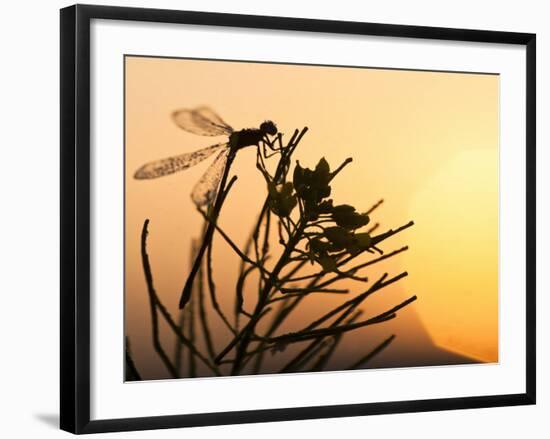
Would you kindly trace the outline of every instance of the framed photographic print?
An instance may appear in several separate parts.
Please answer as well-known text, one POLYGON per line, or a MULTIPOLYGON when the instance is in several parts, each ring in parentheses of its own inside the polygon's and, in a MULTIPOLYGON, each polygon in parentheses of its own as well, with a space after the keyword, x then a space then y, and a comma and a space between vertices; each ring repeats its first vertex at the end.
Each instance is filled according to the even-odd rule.
POLYGON ((534 34, 195 12, 76 5, 61 10, 61 428, 74 433, 86 433, 516 405, 535 404, 535 38, 534 34))

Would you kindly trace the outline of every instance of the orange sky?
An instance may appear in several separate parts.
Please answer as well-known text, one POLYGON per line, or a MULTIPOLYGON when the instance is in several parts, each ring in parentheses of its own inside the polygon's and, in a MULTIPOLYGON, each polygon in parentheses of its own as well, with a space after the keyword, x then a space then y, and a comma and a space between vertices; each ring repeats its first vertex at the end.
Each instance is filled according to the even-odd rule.
MULTIPOLYGON (((189 266, 190 240, 200 234, 201 220, 190 201, 190 190, 211 161, 179 174, 148 181, 135 181, 131 175, 145 162, 187 152, 221 141, 218 137, 201 137, 180 130, 169 117, 175 109, 209 105, 235 128, 254 127, 267 118, 275 121, 284 134, 307 125, 310 129, 295 154, 302 164, 312 167, 323 155, 334 168, 350 155, 355 161, 334 181, 332 194, 337 203, 348 203, 365 210, 381 197, 386 202, 373 216, 383 230, 415 220, 415 226, 383 244, 387 252, 409 244, 410 250, 373 271, 397 274, 406 269, 410 274, 389 293, 375 297, 366 309, 381 310, 415 293, 420 299, 392 323, 392 330, 406 331, 412 318, 418 319, 436 345, 485 361, 498 361, 498 76, 490 75, 285 65, 126 57, 126 330, 138 341, 150 342, 143 322, 148 322, 148 305, 139 252, 139 237, 144 218, 151 219, 149 249, 158 292, 169 307, 175 307, 189 266)), ((240 177, 219 221, 237 243, 243 244, 265 195, 265 184, 256 169, 254 149, 240 151, 232 169, 240 177)), ((232 291, 238 261, 220 239, 215 249, 216 275, 222 291, 232 291)), ((312 317, 331 303, 339 298, 313 305, 308 312, 312 317)), ((221 299, 230 304, 228 296, 221 299)))

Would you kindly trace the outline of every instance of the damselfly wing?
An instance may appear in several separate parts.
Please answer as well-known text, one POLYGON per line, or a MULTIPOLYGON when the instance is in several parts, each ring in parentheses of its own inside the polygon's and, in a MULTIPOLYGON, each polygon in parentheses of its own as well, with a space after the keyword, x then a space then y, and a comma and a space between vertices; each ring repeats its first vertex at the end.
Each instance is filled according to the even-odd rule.
POLYGON ((187 131, 198 135, 207 136, 215 136, 226 135, 230 136, 234 131, 232 127, 222 120, 220 116, 211 109, 207 107, 200 107, 193 110, 184 109, 175 111, 172 114, 173 121, 181 128, 187 131))
POLYGON ((172 115, 173 122, 184 130, 201 136, 218 136, 225 135, 229 137, 228 141, 220 143, 195 151, 147 163, 137 170, 134 175, 134 179, 152 179, 172 174, 189 168, 198 164, 218 151, 218 155, 192 190, 191 196, 194 203, 200 207, 207 205, 215 199, 222 174, 227 163, 228 156, 232 149, 236 150, 246 146, 257 145, 262 141, 269 144, 268 134, 274 135, 278 132, 272 121, 263 122, 259 128, 236 131, 211 109, 207 107, 200 107, 192 110, 184 109, 175 111, 172 115))
POLYGON ((224 150, 219 153, 203 175, 201 177, 192 190, 191 197, 196 206, 200 207, 205 206, 213 202, 216 197, 220 181, 228 160, 228 152, 224 150))

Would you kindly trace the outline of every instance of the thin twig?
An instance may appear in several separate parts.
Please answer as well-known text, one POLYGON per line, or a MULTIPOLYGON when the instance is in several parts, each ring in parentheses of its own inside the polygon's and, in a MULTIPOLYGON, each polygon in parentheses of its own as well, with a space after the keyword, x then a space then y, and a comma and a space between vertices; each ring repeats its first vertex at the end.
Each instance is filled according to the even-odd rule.
MULTIPOLYGON (((242 260, 258 269, 267 276, 271 276, 271 273, 260 264, 252 260, 241 251, 238 247, 221 228, 217 223, 213 223, 214 227, 220 234, 229 245, 242 260)), ((210 221, 208 216, 206 213, 199 209, 199 211, 206 221, 210 221)))
MULTIPOLYGON (((183 360, 184 352, 184 348, 183 350, 184 345, 180 342, 178 338, 175 339, 174 354, 174 366, 179 375, 181 373, 181 367, 183 360)), ((184 326, 185 320, 185 310, 180 310, 178 321, 177 325, 180 331, 182 331, 184 326)))
POLYGON ((329 296, 333 294, 349 294, 349 290, 325 289, 326 290, 320 289, 322 290, 310 290, 303 292, 297 292, 291 293, 293 292, 286 293, 282 296, 271 299, 267 302, 270 304, 275 302, 282 301, 290 297, 304 297, 310 294, 315 294, 316 296, 321 295, 321 296, 325 295, 329 296))
POLYGON ((350 366, 345 369, 350 370, 354 370, 359 368, 389 346, 390 343, 395 339, 395 335, 392 335, 371 351, 350 366))
POLYGON ((372 206, 365 212, 368 216, 369 215, 376 209, 384 202, 384 199, 381 199, 372 206))
POLYGON ((204 276, 202 264, 197 274, 198 278, 197 281, 198 287, 199 309, 199 313, 200 321, 205 342, 207 350, 211 360, 215 359, 215 352, 212 340, 212 338, 209 326, 207 314, 205 308, 204 276))
POLYGON ((214 280, 213 272, 212 255, 212 251, 214 240, 214 236, 212 236, 212 239, 207 251, 207 282, 211 300, 213 308, 229 330, 233 333, 235 333, 234 329, 229 322, 222 310, 217 300, 216 290, 216 286, 214 280))
MULTIPOLYGON (((332 338, 333 342, 329 347, 323 354, 319 356, 318 360, 312 365, 311 371, 322 371, 326 366, 334 354, 339 344, 343 337, 343 334, 338 334, 332 338)), ((363 310, 358 310, 344 323, 348 324, 353 323, 363 314, 363 310)))
POLYGON ((141 237, 141 245, 142 261, 147 284, 148 288, 150 308, 152 327, 152 340, 154 348, 158 355, 170 374, 174 378, 178 378, 179 374, 163 349, 160 339, 159 330, 157 308, 157 303, 158 299, 155 291, 153 287, 152 273, 146 251, 146 246, 147 228, 149 220, 147 219, 144 224, 144 225, 141 237))
POLYGON ((238 313, 246 314, 246 313, 243 307, 244 303, 244 286, 247 276, 252 273, 255 268, 254 266, 249 266, 239 277, 236 286, 235 315, 240 314, 238 313))
POLYGON ((383 280, 387 277, 387 273, 386 273, 366 291, 338 306, 310 324, 305 329, 307 330, 315 328, 340 312, 350 307, 356 308, 361 303, 368 297, 386 286, 398 281, 408 275, 407 272, 403 272, 386 281, 383 280))
POLYGON ((340 334, 366 326, 383 322, 392 319, 396 317, 396 312, 416 300, 417 300, 417 296, 412 296, 410 298, 388 310, 374 317, 368 319, 361 322, 350 324, 307 331, 293 332, 287 333, 276 337, 268 338, 260 338, 271 343, 291 343, 332 335, 340 334))
POLYGON ((279 290, 281 293, 286 295, 296 293, 300 294, 315 293, 329 293, 344 294, 349 293, 348 289, 325 288, 317 287, 311 287, 307 288, 282 288, 279 290))
POLYGON ((220 375, 218 368, 212 364, 201 354, 190 340, 182 334, 182 332, 158 297, 154 288, 152 274, 146 247, 146 242, 148 230, 149 219, 146 219, 143 226, 141 244, 142 261, 150 299, 153 304, 152 307, 159 310, 172 330, 184 345, 189 348, 190 352, 203 362, 209 369, 217 375, 220 375))
POLYGON ((379 228, 380 224, 378 222, 370 226, 365 232, 370 234, 379 228))
MULTIPOLYGON (((187 306, 188 310, 188 331, 189 341, 195 345, 195 296, 192 295, 187 306)), ((189 355, 188 360, 189 377, 196 377, 196 360, 194 355, 189 355)), ((200 275, 200 267, 197 274, 200 275)), ((202 266, 202 260, 201 263, 202 266)))
MULTIPOLYGON (((345 273, 353 273, 361 269, 366 267, 377 263, 394 256, 407 250, 408 250, 408 246, 405 246, 399 249, 383 255, 377 258, 358 265, 351 268, 345 271, 345 273)), ((318 287, 322 288, 332 284, 333 283, 342 280, 342 276, 338 275, 318 284, 318 287)))
POLYGON ((347 165, 353 161, 353 160, 351 157, 346 159, 345 160, 335 171, 331 173, 330 177, 329 182, 336 177, 341 170, 347 165))
POLYGON ((294 366, 293 371, 299 371, 305 368, 307 364, 317 356, 321 351, 327 347, 330 347, 330 340, 323 340, 313 349, 306 355, 294 366))
MULTIPOLYGON (((383 252, 375 246, 379 243, 400 232, 414 225, 414 221, 410 221, 410 222, 406 224, 395 229, 391 229, 381 234, 375 236, 371 238, 371 247, 377 250, 381 255, 383 252)), ((369 251, 369 249, 362 251, 348 257, 338 262, 337 266, 340 267, 346 264, 360 255, 365 251, 369 251)))
MULTIPOLYGON (((344 273, 354 272, 360 269, 384 260, 404 251, 408 250, 408 246, 405 246, 399 249, 383 255, 379 257, 361 264, 350 269, 345 272, 340 272, 338 278, 340 278, 344 273)), ((321 271, 311 274, 293 278, 290 276, 286 276, 279 281, 283 283, 295 282, 312 279, 331 273, 322 269, 321 271)), ((376 240, 377 243, 394 235, 407 228, 412 226, 415 223, 411 222, 394 230, 390 230, 371 239, 376 240), (380 237, 385 235, 384 239, 380 237)), ((339 267, 343 266, 359 255, 360 254, 356 254, 338 262, 337 265, 339 267)), ((330 283, 334 281, 339 279, 333 279, 330 283)))
MULTIPOLYGON (((179 374, 181 374, 181 368, 183 361, 183 356, 184 352, 183 345, 176 336, 175 342, 174 363, 175 367, 179 374)), ((184 331, 185 318, 187 313, 185 309, 179 311, 178 325, 179 331, 184 331)), ((190 261, 190 269, 192 268, 192 264, 197 250, 197 242, 194 238, 191 243, 190 261)), ((200 269, 198 274, 200 275, 200 269)), ((204 229, 203 232, 204 235, 204 229)))
POLYGON ((125 362, 126 368, 125 379, 128 381, 138 381, 142 380, 141 374, 139 372, 132 357, 131 352, 129 338, 125 337, 126 342, 125 353, 125 362))

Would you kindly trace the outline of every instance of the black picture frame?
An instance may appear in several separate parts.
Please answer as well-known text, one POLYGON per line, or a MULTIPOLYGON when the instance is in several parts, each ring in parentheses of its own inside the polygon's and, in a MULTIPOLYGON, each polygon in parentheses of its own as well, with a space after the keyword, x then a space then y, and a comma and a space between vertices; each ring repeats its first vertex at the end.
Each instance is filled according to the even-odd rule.
POLYGON ((536 399, 535 302, 535 152, 536 34, 336 21, 135 8, 79 5, 61 9, 60 21, 61 141, 61 224, 61 282, 60 423, 62 429, 77 434, 152 429, 337 417, 535 404, 536 399), (526 279, 526 393, 502 395, 323 406, 214 413, 188 414, 120 419, 90 420, 90 141, 90 23, 92 19, 121 20, 315 32, 462 41, 522 45, 526 47, 526 157, 527 161, 526 228, 526 279))

